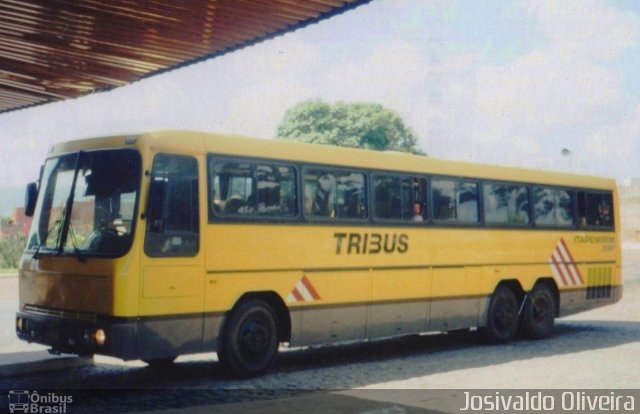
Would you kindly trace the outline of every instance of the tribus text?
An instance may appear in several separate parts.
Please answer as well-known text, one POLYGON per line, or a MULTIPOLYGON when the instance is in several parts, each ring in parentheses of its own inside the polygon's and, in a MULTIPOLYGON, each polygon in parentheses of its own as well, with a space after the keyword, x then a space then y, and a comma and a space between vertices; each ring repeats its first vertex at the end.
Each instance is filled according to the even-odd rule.
POLYGON ((389 254, 396 253, 407 253, 409 246, 409 238, 407 234, 356 233, 333 233, 336 240, 336 254, 374 254, 385 253, 389 254))

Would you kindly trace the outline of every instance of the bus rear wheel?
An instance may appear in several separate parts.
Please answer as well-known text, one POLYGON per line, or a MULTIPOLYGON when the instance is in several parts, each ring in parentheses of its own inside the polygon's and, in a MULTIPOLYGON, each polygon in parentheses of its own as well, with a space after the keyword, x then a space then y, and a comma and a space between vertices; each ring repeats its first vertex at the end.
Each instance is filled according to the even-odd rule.
POLYGON ((242 303, 231 313, 223 328, 218 349, 218 358, 224 372, 229 375, 243 378, 255 376, 262 374, 274 363, 278 349, 278 329, 272 308, 262 300, 253 299, 242 303))
POLYGON ((496 288, 491 297, 488 308, 486 326, 479 331, 487 342, 498 344, 512 341, 516 333, 518 326, 518 301, 514 292, 506 286, 501 285, 496 288))
POLYGON ((521 330, 523 335, 530 339, 541 339, 549 337, 552 333, 554 328, 554 320, 556 312, 556 307, 553 293, 550 287, 546 284, 536 284, 525 300, 525 304, 523 308, 521 330))

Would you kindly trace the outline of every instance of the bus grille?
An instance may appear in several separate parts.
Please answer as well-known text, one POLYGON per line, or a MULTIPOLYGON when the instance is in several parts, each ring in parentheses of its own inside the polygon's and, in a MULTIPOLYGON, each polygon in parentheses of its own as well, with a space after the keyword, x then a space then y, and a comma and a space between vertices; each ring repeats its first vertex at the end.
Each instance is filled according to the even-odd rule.
POLYGON ((93 313, 80 312, 46 308, 33 305, 25 305, 23 311, 39 315, 55 317, 67 319, 72 319, 88 321, 96 321, 97 315, 93 313))

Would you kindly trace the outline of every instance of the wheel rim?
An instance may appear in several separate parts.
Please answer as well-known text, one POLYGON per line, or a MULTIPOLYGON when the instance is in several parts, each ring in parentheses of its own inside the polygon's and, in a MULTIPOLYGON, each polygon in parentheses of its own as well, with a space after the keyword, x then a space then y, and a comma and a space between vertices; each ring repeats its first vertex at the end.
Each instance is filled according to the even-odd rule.
POLYGON ((494 320, 494 325, 500 332, 507 333, 513 328, 514 323, 517 319, 517 314, 515 305, 511 300, 504 299, 497 302, 496 306, 496 310, 494 320))
POLYGON ((251 315, 246 319, 241 328, 238 337, 238 342, 239 354, 246 362, 253 363, 259 362, 269 355, 273 346, 273 333, 267 318, 262 315, 251 315))
POLYGON ((535 323, 540 324, 546 323, 551 313, 550 308, 550 303, 546 299, 542 298, 537 298, 533 301, 532 312, 532 318, 535 323))

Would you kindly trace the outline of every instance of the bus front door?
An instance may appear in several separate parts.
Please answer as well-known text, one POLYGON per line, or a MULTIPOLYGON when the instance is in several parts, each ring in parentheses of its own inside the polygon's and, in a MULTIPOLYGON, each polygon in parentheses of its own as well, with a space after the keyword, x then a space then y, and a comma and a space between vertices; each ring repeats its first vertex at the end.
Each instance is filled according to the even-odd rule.
POLYGON ((203 311, 203 249, 201 249, 198 165, 196 158, 178 155, 156 154, 154 158, 149 187, 141 290, 140 320, 138 330, 138 349, 143 360, 161 360, 188 353, 200 352, 202 347, 203 311))

